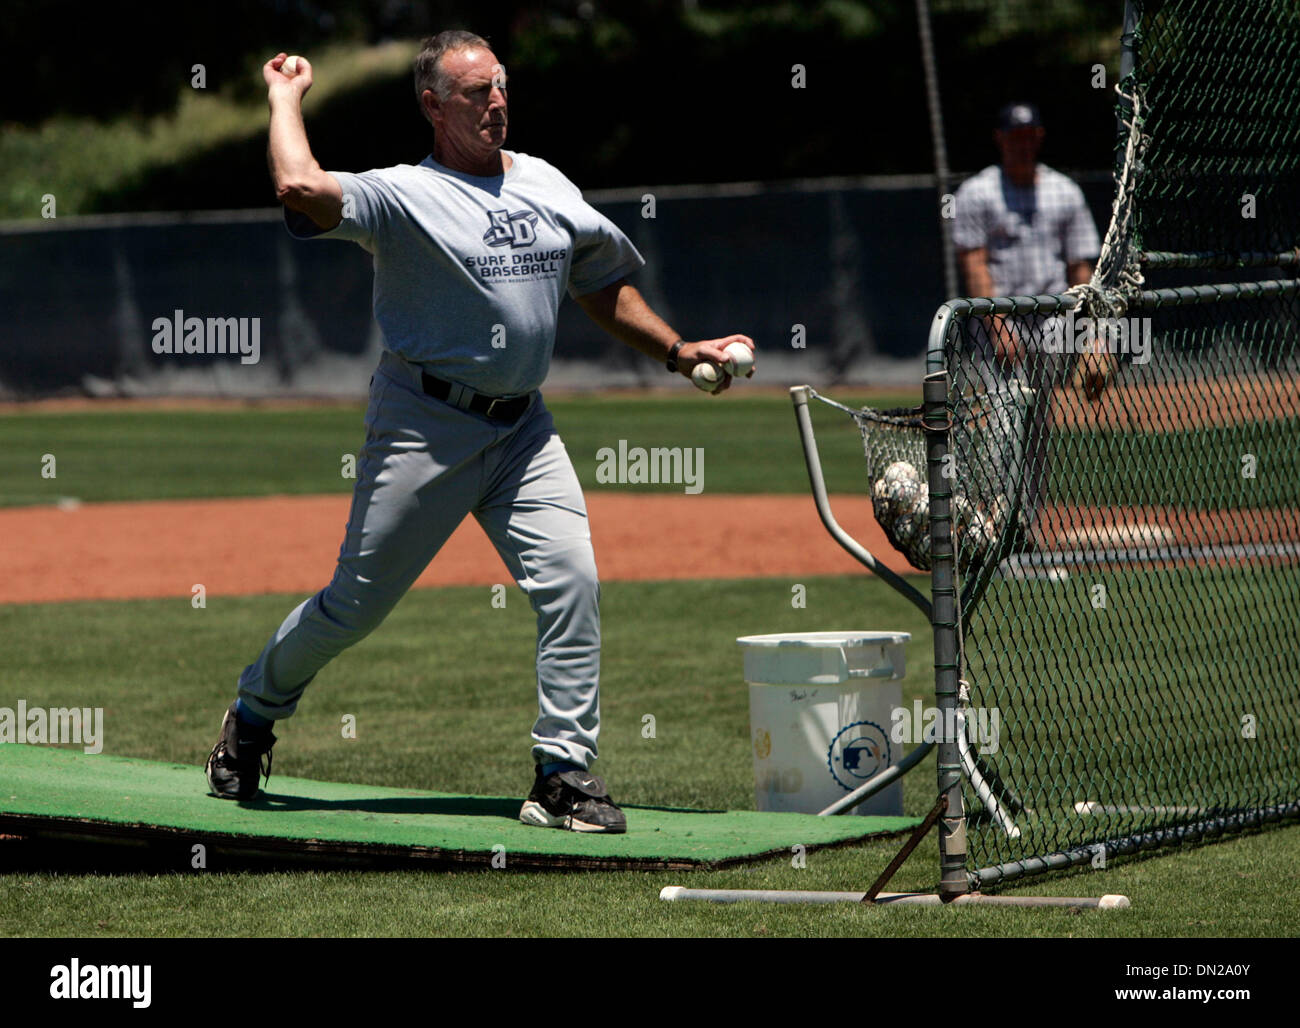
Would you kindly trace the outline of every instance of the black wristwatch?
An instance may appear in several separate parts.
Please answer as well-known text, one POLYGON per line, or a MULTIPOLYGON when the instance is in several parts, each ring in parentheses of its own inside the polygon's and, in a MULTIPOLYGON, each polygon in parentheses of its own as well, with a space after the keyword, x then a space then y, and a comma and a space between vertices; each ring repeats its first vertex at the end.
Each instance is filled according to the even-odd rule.
POLYGON ((679 339, 670 349, 667 357, 666 368, 668 372, 674 373, 678 372, 677 355, 680 349, 687 344, 685 341, 679 339))

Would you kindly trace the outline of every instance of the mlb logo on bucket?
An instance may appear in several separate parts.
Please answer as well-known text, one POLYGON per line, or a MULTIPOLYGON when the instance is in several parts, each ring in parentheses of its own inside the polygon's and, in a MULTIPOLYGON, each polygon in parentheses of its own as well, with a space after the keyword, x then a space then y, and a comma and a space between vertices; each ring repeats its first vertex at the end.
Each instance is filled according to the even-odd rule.
POLYGON ((842 728, 830 745, 827 755, 827 762, 831 774, 843 788, 850 791, 891 765, 888 735, 880 726, 870 721, 859 721, 842 728))

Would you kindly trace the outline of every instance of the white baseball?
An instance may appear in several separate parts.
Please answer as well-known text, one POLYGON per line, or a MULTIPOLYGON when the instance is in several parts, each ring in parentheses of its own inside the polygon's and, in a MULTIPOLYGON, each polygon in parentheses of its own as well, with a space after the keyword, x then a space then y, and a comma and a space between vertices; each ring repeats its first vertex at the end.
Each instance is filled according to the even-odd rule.
POLYGON ((714 393, 722 382, 722 373, 716 365, 708 362, 702 361, 693 368, 691 378, 696 387, 706 392, 714 393))
POLYGON ((724 351, 727 356, 725 367, 727 373, 736 378, 745 378, 754 366, 754 356, 752 350, 742 342, 733 342, 726 347, 724 351))
POLYGON ((288 76, 293 76, 297 71, 300 58, 295 55, 286 58, 281 67, 281 72, 288 76))

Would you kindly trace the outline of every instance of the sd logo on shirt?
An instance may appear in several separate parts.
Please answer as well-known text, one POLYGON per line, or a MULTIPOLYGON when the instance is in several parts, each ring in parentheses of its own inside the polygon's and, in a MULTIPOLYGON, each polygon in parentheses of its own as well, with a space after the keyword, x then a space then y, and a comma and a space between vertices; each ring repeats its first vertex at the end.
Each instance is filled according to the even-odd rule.
POLYGON ((507 245, 516 248, 532 245, 536 240, 535 227, 538 221, 538 216, 535 212, 526 210, 509 213, 505 210, 488 211, 490 226, 483 236, 483 241, 490 246, 497 247, 507 245))

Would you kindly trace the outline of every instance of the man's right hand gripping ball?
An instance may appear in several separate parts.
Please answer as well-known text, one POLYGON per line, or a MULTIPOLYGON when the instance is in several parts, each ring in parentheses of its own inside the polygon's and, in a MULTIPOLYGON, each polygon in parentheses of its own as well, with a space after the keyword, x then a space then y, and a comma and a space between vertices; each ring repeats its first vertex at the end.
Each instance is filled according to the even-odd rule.
POLYGON ((305 57, 295 57, 291 65, 289 55, 281 51, 263 66, 263 76, 269 92, 288 88, 294 91, 301 98, 312 86, 312 67, 305 57))

